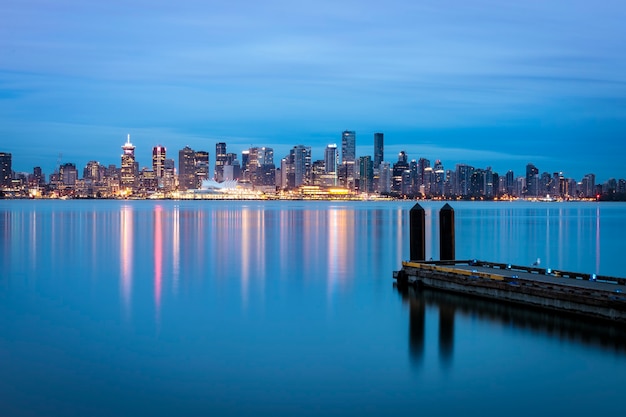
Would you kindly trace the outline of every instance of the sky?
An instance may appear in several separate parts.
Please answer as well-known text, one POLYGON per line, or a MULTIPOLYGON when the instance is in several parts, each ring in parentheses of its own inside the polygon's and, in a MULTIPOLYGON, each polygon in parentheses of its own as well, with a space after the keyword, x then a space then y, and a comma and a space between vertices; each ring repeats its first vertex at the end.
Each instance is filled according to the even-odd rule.
POLYGON ((524 0, 354 1, 334 0, 296 1, 126 0, 92 1, 80 0, 3 0, 0 4, 0 151, 11 152, 14 171, 32 172, 34 165, 51 174, 58 162, 74 162, 80 170, 90 160, 119 165, 122 146, 130 133, 140 166, 150 166, 152 146, 165 145, 173 160, 184 146, 208 151, 213 164, 216 142, 226 142, 228 152, 239 152, 252 146, 272 146, 277 162, 296 144, 311 145, 314 159, 322 159, 326 144, 340 144, 342 130, 356 130, 357 156, 373 155, 373 133, 385 133, 385 161, 396 162, 398 152, 405 149, 410 159, 440 159, 448 170, 460 163, 523 175, 527 163, 531 162, 542 172, 562 172, 567 177, 579 180, 587 173, 596 173, 597 182, 626 177, 626 4, 621 0, 524 0))

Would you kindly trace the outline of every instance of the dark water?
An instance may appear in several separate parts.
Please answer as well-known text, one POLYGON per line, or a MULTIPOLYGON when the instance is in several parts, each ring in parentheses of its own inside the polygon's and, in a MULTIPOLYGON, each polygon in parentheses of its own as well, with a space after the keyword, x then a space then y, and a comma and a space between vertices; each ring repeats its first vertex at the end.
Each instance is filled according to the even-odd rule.
MULTIPOLYGON (((392 274, 408 256, 408 211, 414 203, 22 201, 1 201, 0 206, 0 416, 253 415, 379 415, 398 412, 422 415, 626 415, 626 346, 624 330, 603 323, 523 309, 437 292, 398 291, 393 285, 392 274)), ((624 277, 626 205, 584 203, 455 203, 457 258, 472 258, 529 265, 540 257, 541 266, 624 277)), ((438 258, 437 213, 442 203, 423 203, 427 216, 427 257, 438 258)))

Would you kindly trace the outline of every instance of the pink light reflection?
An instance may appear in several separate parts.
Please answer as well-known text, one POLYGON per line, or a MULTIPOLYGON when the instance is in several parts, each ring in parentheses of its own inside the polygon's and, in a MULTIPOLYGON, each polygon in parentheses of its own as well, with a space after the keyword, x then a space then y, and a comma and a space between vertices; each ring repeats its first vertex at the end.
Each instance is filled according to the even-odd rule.
POLYGON ((162 281, 163 248, 162 225, 162 209, 160 205, 154 207, 154 257, 154 291, 155 305, 157 320, 160 314, 161 301, 162 281))
POLYGON ((121 288, 123 300, 127 313, 129 312, 132 286, 132 277, 133 259, 132 255, 133 243, 133 212, 131 206, 124 206, 121 208, 120 219, 120 232, 121 240, 120 249, 121 271, 121 288))

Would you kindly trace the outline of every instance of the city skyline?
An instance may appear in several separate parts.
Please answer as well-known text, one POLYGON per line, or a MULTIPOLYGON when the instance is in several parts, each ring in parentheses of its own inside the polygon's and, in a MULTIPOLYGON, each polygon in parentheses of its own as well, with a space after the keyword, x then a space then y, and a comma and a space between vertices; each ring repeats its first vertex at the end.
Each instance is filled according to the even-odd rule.
POLYGON ((40 197, 125 198, 130 196, 145 198, 154 194, 171 198, 195 190, 213 188, 203 182, 210 179, 214 183, 224 181, 231 187, 240 179, 244 188, 277 195, 283 191, 291 192, 298 189, 304 193, 316 188, 329 197, 339 188, 345 189, 341 196, 360 194, 390 195, 395 197, 507 199, 512 198, 566 198, 623 199, 626 192, 626 178, 612 178, 605 182, 597 182, 595 173, 587 173, 580 180, 563 175, 561 171, 541 170, 530 161, 525 168, 525 175, 516 174, 511 168, 502 174, 489 167, 483 168, 461 163, 453 164, 453 168, 447 167, 438 159, 412 158, 404 151, 400 151, 395 162, 384 161, 384 132, 373 134, 373 153, 381 162, 375 165, 371 155, 355 157, 356 131, 342 131, 341 154, 336 144, 326 145, 323 159, 312 159, 311 146, 296 145, 275 165, 274 149, 270 147, 251 147, 241 152, 241 160, 237 153, 227 151, 227 142, 215 143, 214 163, 212 171, 210 152, 186 146, 178 152, 178 167, 173 158, 167 158, 166 146, 157 145, 152 148, 151 166, 140 166, 129 133, 122 147, 121 164, 105 165, 96 160, 91 160, 85 165, 81 179, 76 164, 71 162, 59 163, 47 182, 45 172, 39 167, 33 167, 33 173, 19 173, 12 170, 12 154, 0 151, 0 188, 40 197))
POLYGON ((357 131, 356 157, 373 155, 371 139, 375 132, 384 132, 386 159, 404 149, 412 158, 441 159, 446 166, 456 163, 521 172, 530 161, 542 169, 563 171, 567 177, 580 178, 593 171, 600 181, 626 177, 626 101, 626 59, 621 52, 626 35, 626 8, 619 2, 558 1, 533 4, 446 1, 431 5, 399 1, 382 4, 363 2, 318 2, 308 5, 273 2, 230 5, 187 2, 170 6, 165 2, 139 3, 119 5, 115 1, 100 6, 66 0, 62 9, 43 2, 9 2, 2 5, 6 23, 0 30, 0 48, 5 59, 0 64, 0 134, 3 151, 32 158, 15 158, 14 170, 27 173, 36 165, 51 173, 60 158, 82 166, 96 154, 105 155, 102 164, 118 163, 119 138, 131 133, 142 166, 150 166, 148 149, 159 144, 178 150, 187 145, 213 153, 216 142, 226 142, 236 153, 253 146, 273 147, 277 155, 286 155, 295 143, 313 147, 313 159, 321 159, 325 145, 340 142, 340 131, 357 131))

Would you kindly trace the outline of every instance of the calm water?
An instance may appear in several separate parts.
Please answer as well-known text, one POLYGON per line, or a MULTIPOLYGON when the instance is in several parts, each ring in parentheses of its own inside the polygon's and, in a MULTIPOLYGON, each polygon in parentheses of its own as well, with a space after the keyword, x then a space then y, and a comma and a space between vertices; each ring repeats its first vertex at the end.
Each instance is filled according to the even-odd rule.
MULTIPOLYGON (((0 416, 253 415, 379 415, 396 412, 426 415, 626 415, 626 343, 623 331, 600 323, 583 321, 436 292, 400 292, 393 286, 392 273, 408 255, 408 211, 414 203, 61 201, 0 201, 0 416)), ((528 265, 540 257, 541 266, 625 277, 626 204, 579 203, 455 203, 457 258, 474 258, 528 265)), ((427 257, 438 258, 438 211, 443 203, 423 203, 427 217, 427 257)))

